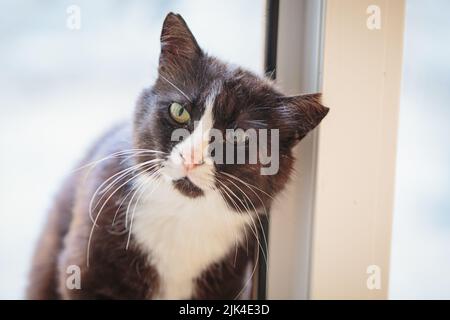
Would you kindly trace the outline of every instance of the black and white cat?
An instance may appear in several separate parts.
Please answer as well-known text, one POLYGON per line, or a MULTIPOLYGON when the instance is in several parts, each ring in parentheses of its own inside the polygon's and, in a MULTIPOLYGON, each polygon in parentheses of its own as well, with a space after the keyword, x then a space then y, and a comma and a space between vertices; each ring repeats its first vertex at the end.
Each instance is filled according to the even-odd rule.
POLYGON ((144 90, 137 104, 134 122, 115 127, 94 146, 82 163, 83 169, 70 176, 56 199, 35 254, 27 297, 37 299, 217 299, 248 298, 255 261, 255 251, 261 238, 259 216, 266 213, 274 198, 285 186, 293 167, 292 147, 325 117, 329 109, 320 104, 320 95, 286 97, 276 90, 270 82, 238 67, 232 67, 203 53, 181 16, 171 13, 165 19, 161 36, 161 50, 157 80, 151 88, 144 90), (269 139, 266 148, 278 156, 277 171, 272 174, 261 174, 264 164, 260 161, 241 163, 226 155, 240 148, 250 154, 248 137, 222 140, 219 144, 229 147, 220 156, 211 150, 213 131, 226 135, 227 129, 256 130, 277 130, 277 140, 269 139), (66 286, 67 268, 75 265, 81 269, 81 289, 71 289, 66 286), (183 140, 172 139, 177 129, 186 132, 183 140))

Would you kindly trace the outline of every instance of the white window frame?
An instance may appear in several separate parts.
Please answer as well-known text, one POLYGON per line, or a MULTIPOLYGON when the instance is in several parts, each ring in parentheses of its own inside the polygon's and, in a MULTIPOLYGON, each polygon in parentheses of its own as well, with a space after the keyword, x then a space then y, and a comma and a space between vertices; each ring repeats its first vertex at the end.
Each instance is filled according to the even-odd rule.
POLYGON ((404 14, 404 0, 280 0, 279 7, 277 57, 277 82, 287 95, 323 91, 323 103, 332 109, 322 125, 301 142, 296 151, 296 175, 285 194, 278 199, 271 212, 267 285, 267 298, 272 299, 386 299, 388 294, 389 266, 398 116, 401 78, 404 14), (365 23, 372 13, 366 11, 372 4, 381 9, 381 29, 370 30, 365 23), (379 268, 380 288, 367 286, 368 268, 373 265, 379 268))

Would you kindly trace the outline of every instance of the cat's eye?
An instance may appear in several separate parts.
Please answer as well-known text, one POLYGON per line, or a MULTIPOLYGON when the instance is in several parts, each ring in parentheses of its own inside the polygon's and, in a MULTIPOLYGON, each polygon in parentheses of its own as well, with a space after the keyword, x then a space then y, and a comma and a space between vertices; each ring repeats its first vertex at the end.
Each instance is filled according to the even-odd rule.
POLYGON ((177 122, 181 124, 184 124, 190 121, 190 115, 186 108, 184 107, 180 104, 176 102, 173 102, 170 106, 169 110, 170 112, 171 117, 177 122))

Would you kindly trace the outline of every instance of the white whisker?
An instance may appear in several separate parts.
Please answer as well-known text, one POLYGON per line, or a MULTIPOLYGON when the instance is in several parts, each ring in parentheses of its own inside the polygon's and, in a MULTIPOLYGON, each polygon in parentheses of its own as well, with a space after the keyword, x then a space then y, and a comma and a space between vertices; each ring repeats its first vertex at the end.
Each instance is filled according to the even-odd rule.
MULTIPOLYGON (((235 297, 234 299, 237 299, 242 293, 246 288, 253 277, 257 267, 257 263, 259 260, 259 250, 258 248, 261 248, 263 253, 265 252, 264 251, 262 245, 260 242, 258 233, 256 225, 252 216, 249 211, 249 209, 232 190, 221 181, 218 178, 217 181, 233 195, 242 205, 247 212, 247 213, 251 220, 254 230, 250 224, 249 226, 251 230, 254 235, 258 245, 257 245, 257 258, 255 263, 255 267, 254 267, 250 277, 247 280, 243 287, 235 297)), ((233 204, 239 211, 242 215, 242 212, 238 207, 236 203, 232 199, 230 195, 224 190, 223 190, 228 196, 228 197, 233 204)), ((267 264, 267 258, 264 253, 264 257, 264 258, 267 264)), ((257 212, 254 213, 257 215, 257 212)), ((264 233, 263 229, 262 232, 264 233)), ((247 251, 248 253, 248 248, 247 251)))
MULTIPOLYGON (((143 184, 139 187, 140 189, 144 184, 145 187, 140 194, 137 199, 134 206, 130 221, 130 226, 127 240, 126 249, 127 250, 128 250, 132 232, 133 222, 137 206, 143 194, 147 191, 148 187, 153 184, 151 184, 145 185, 145 183, 141 183, 143 184)), ((153 188, 147 196, 150 196, 155 190, 159 185, 159 179, 158 182, 153 185, 153 188)), ((152 178, 160 172, 157 169, 156 171, 152 173, 149 177, 150 180, 152 178)))
MULTIPOLYGON (((109 201, 114 195, 114 194, 124 186, 141 175, 147 172, 143 171, 127 180, 112 192, 109 196, 103 203, 92 225, 88 240, 87 251, 87 266, 89 267, 90 256, 91 240, 92 242, 93 233, 97 224, 97 222, 104 208, 109 201)), ((140 164, 141 166, 148 165, 150 164, 144 162, 140 164)), ((157 164, 153 165, 157 167, 157 164)))
POLYGON ((92 222, 93 220, 92 214, 94 210, 95 210, 109 190, 111 188, 122 179, 128 175, 134 173, 132 172, 148 164, 157 163, 163 160, 156 159, 146 161, 124 169, 118 172, 107 179, 98 187, 91 198, 89 205, 89 214, 92 222), (102 195, 93 208, 93 203, 96 197, 101 194, 102 195), (116 179, 108 185, 102 190, 102 189, 111 179, 116 179))
POLYGON ((192 102, 192 101, 187 94, 185 94, 182 90, 169 80, 161 74, 159 74, 160 77, 167 82, 183 95, 191 104, 192 102))
MULTIPOLYGON (((267 238, 264 231, 264 228, 261 221, 259 217, 259 215, 255 206, 251 200, 245 192, 236 184, 229 179, 225 179, 230 183, 233 184, 246 198, 253 208, 255 215, 257 218, 258 219, 261 230, 261 232, 263 235, 263 240, 266 247, 267 249, 268 245, 267 238)), ((263 249, 262 251, 264 256, 264 258, 267 263, 267 258, 265 253, 263 249)), ((255 227, 256 229, 256 224, 255 227)))

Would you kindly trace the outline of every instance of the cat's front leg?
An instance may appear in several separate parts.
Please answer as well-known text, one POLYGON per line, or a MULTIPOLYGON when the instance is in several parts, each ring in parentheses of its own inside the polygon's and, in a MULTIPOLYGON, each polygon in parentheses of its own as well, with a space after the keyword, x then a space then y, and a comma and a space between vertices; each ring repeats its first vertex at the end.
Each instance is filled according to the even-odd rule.
POLYGON ((211 266, 197 279, 195 292, 193 299, 245 300, 252 299, 253 283, 253 278, 257 264, 255 265, 254 244, 251 239, 248 244, 240 246, 235 250, 226 256, 222 261, 211 266))
POLYGON ((65 248, 59 260, 58 269, 59 291, 63 299, 154 299, 159 286, 158 272, 148 263, 148 257, 141 254, 139 250, 132 243, 128 249, 125 249, 126 235, 120 236, 110 234, 105 228, 98 228, 91 240, 88 262, 87 248, 89 244, 89 240, 80 228, 74 228, 68 235, 65 248))

